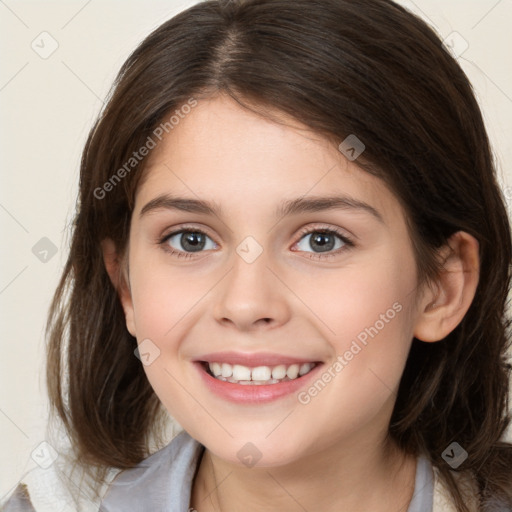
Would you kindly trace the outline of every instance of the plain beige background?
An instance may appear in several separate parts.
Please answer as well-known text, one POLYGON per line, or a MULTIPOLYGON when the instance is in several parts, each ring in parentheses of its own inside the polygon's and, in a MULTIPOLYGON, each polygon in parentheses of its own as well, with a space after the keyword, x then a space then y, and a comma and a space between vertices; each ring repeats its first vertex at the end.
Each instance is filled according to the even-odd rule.
MULTIPOLYGON (((29 455, 44 440, 47 409, 43 369, 44 357, 43 331, 47 309, 66 257, 68 226, 73 217, 80 155, 85 139, 119 67, 144 36, 174 14, 196 2, 103 0, 63 1, 26 1, 0 0, 1 67, 0 72, 1 153, 0 223, 3 245, 0 255, 1 358, 0 380, 0 500, 35 463, 29 455)), ((429 21, 459 56, 459 61, 473 83, 483 110, 500 169, 500 179, 512 206, 512 62, 510 57, 512 9, 511 0, 414 0, 402 0, 403 4, 429 21)))

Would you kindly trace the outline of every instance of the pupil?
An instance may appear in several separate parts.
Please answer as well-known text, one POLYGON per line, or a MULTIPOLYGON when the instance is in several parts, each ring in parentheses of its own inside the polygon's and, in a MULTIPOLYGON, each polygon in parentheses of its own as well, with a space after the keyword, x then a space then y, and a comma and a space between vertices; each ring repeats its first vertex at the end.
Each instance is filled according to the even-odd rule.
POLYGON ((188 233, 183 233, 181 239, 182 246, 187 250, 192 251, 198 251, 204 248, 205 241, 201 233, 194 233, 190 232, 188 233))
POLYGON ((318 233, 311 237, 311 245, 314 249, 313 244, 317 245, 321 252, 332 250, 334 246, 334 241, 332 235, 324 233, 318 233))

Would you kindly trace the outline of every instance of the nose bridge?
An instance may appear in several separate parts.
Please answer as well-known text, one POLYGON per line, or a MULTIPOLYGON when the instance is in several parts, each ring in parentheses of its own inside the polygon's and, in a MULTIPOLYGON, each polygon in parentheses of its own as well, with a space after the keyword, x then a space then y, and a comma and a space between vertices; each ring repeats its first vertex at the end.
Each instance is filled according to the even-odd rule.
POLYGON ((269 250, 263 248, 254 237, 248 236, 235 249, 232 260, 232 267, 225 280, 215 305, 215 316, 217 320, 224 323, 229 322, 244 330, 250 329, 257 324, 281 324, 287 321, 289 312, 285 290, 268 267, 272 267, 269 250))

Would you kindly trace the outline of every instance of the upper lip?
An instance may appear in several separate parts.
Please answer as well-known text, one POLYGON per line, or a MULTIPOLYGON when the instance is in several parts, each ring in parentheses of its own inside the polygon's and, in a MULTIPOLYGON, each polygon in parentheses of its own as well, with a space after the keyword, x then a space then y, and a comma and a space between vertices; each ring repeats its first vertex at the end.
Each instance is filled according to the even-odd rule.
POLYGON ((293 364, 314 363, 319 362, 318 359, 310 358, 302 358, 294 356, 265 352, 255 353, 246 353, 227 351, 211 353, 200 356, 195 359, 197 362, 220 363, 227 363, 232 365, 236 364, 249 367, 268 366, 289 365, 293 364))

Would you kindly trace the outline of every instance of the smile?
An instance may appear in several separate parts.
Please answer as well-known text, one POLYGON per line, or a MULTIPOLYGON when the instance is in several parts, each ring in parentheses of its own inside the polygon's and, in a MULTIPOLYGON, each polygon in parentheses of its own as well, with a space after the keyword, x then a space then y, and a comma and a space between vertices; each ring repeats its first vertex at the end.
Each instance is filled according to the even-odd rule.
POLYGON ((202 381, 208 390, 224 400, 247 405, 264 403, 295 395, 320 371, 324 362, 312 359, 308 360, 285 355, 265 353, 253 354, 245 354, 237 352, 224 352, 222 353, 208 354, 198 358, 194 362, 202 381))
POLYGON ((231 383, 245 385, 272 385, 294 380, 307 374, 317 365, 314 363, 291 364, 287 365, 283 364, 274 366, 260 366, 251 368, 245 365, 214 362, 206 363, 209 374, 218 380, 231 383))

